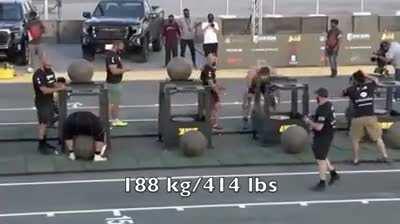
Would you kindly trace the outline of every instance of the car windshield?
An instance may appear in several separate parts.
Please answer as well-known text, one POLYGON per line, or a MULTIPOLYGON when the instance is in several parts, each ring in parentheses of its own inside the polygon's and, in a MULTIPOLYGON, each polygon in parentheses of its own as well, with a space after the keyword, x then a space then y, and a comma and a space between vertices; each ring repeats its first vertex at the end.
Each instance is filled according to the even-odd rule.
POLYGON ((98 17, 102 17, 123 18, 131 18, 135 17, 135 18, 139 17, 139 18, 144 16, 143 2, 112 2, 106 1, 108 2, 100 2, 98 6, 97 6, 93 15, 93 16, 98 17))
POLYGON ((13 3, 0 3, 0 20, 20 20, 21 18, 21 9, 20 5, 13 3))

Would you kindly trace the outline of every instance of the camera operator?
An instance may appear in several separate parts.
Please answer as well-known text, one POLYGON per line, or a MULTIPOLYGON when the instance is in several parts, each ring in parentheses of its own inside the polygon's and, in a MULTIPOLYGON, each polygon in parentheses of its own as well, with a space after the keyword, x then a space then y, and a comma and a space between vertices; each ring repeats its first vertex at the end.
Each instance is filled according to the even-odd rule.
POLYGON ((386 44, 387 46, 388 42, 385 41, 384 41, 380 43, 379 49, 375 52, 372 54, 375 56, 371 57, 371 59, 372 62, 376 62, 377 66, 377 67, 374 71, 374 73, 387 76, 389 75, 389 72, 386 67, 387 64, 386 60, 383 60, 379 57, 385 57, 387 52, 386 44))
MULTIPOLYGON (((383 61, 387 64, 391 64, 394 67, 395 71, 395 79, 396 81, 400 81, 400 44, 397 42, 390 42, 384 41, 380 44, 382 45, 382 49, 386 52, 385 56, 377 56, 377 58, 383 61)), ((400 101, 400 88, 397 88, 394 95, 396 101, 400 101)))
POLYGON ((210 13, 209 15, 208 13, 208 21, 203 23, 202 24, 202 30, 204 33, 204 40, 203 44, 204 56, 208 57, 209 54, 214 54, 212 55, 218 56, 218 37, 217 32, 218 34, 219 28, 218 23, 214 21, 214 15, 210 13))

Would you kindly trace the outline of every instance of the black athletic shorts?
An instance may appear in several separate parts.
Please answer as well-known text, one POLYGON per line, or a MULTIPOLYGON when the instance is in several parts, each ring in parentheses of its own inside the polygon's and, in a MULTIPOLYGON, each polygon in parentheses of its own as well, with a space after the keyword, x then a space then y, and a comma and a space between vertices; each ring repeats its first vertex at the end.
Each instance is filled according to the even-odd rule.
POLYGON ((327 157, 331 144, 333 140, 334 135, 332 134, 327 134, 329 135, 321 136, 314 136, 312 147, 313 152, 316 160, 325 160, 327 157))
POLYGON ((213 43, 211 44, 203 44, 204 56, 206 57, 211 53, 215 55, 216 56, 218 56, 218 43, 213 43))
POLYGON ((55 110, 54 109, 54 102, 51 100, 35 100, 35 105, 37 112, 37 116, 39 124, 48 124, 53 120, 55 113, 54 115, 55 110))
POLYGON ((100 142, 104 142, 105 132, 105 130, 99 118, 97 121, 91 122, 91 125, 82 125, 82 123, 77 121, 74 116, 69 116, 66 120, 64 124, 64 128, 63 135, 64 140, 71 140, 76 136, 80 135, 91 136, 93 137, 95 141, 100 142))

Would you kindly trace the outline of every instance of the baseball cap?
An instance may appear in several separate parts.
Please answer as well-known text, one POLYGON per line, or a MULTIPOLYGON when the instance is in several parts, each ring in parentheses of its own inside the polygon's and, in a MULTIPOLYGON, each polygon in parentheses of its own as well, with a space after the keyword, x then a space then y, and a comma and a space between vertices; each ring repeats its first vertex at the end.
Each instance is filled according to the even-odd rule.
POLYGON ((328 90, 325 88, 319 88, 319 89, 315 91, 315 94, 321 97, 323 97, 327 98, 329 94, 328 95, 328 90))

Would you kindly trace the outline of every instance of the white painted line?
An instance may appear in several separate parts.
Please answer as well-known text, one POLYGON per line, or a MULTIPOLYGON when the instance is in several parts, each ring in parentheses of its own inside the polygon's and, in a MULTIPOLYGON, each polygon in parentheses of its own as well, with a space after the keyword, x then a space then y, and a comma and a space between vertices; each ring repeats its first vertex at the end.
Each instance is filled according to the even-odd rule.
MULTIPOLYGON (((29 125, 36 125, 37 123, 37 121, 29 121, 27 122, 10 122, 0 123, 0 126, 12 126, 29 125)), ((147 122, 158 122, 158 119, 156 118, 145 118, 141 119, 122 119, 125 121, 130 123, 147 122)), ((230 120, 241 119, 244 117, 242 116, 222 116, 218 119, 223 120, 230 120)), ((345 116, 345 113, 335 113, 337 117, 338 116, 345 116)))
POLYGON ((300 202, 300 206, 305 207, 309 206, 308 205, 308 203, 306 202, 300 202))
POLYGON ((122 215, 120 210, 113 210, 113 215, 116 216, 121 216, 122 215))
POLYGON ((50 217, 55 217, 55 213, 54 212, 50 212, 45 214, 47 215, 45 216, 50 217))
MULTIPOLYGON (((189 176, 174 176, 169 178, 178 180, 191 179, 195 179, 204 178, 202 179, 211 178, 235 178, 258 177, 270 177, 293 176, 302 176, 317 175, 319 172, 278 172, 274 173, 258 173, 236 174, 207 175, 189 176)), ((21 182, 8 182, 0 183, 0 187, 23 186, 29 186, 52 185, 75 184, 82 184, 105 183, 116 183, 120 182, 125 183, 126 179, 122 178, 120 179, 92 179, 74 180, 52 181, 21 182)), ((349 175, 366 174, 379 174, 400 173, 400 169, 386 169, 382 170, 358 170, 338 171, 338 173, 343 174, 349 175)), ((159 177, 155 177, 159 180, 167 180, 167 177, 161 176, 159 177)), ((137 179, 132 177, 130 180, 134 181, 137 179)))
POLYGON ((241 203, 238 207, 242 209, 246 208, 246 206, 242 204, 241 203))
MULTIPOLYGON (((138 109, 151 108, 155 108, 159 107, 159 104, 147 104, 145 105, 121 105, 120 108, 127 109, 138 109)), ((33 111, 37 109, 34 107, 20 107, 12 108, 2 107, 4 108, 0 108, 0 112, 21 111, 33 111)), ((85 106, 84 107, 82 103, 71 103, 69 109, 75 110, 73 109, 96 109, 99 107, 97 106, 85 106)), ((190 107, 197 106, 197 103, 190 103, 186 104, 172 104, 172 107, 190 107)), ((240 101, 235 101, 233 102, 227 102, 221 103, 221 105, 226 106, 233 106, 240 105, 243 103, 240 101)), ((348 98, 333 98, 329 100, 332 102, 349 102, 348 98)), ((286 101, 281 101, 280 104, 287 104, 291 103, 291 101, 285 100, 286 101)), ((316 103, 316 100, 312 99, 308 102, 312 103, 316 103)), ((377 101, 386 100, 383 98, 376 98, 377 101)), ((298 102, 301 103, 300 99, 298 102)))
POLYGON ((361 203, 362 201, 366 201, 378 203, 391 202, 400 202, 400 198, 362 198, 363 199, 329 200, 323 200, 301 201, 291 201, 269 202, 250 203, 214 204, 189 205, 175 206, 170 206, 148 207, 123 208, 101 209, 75 210, 53 211, 34 212, 14 213, 0 213, 0 217, 11 217, 34 216, 45 216, 50 213, 54 213, 56 215, 72 215, 83 214, 106 213, 113 212, 114 210, 118 210, 122 212, 139 211, 151 211, 170 210, 183 211, 186 209, 199 209, 222 208, 235 208, 242 206, 249 207, 272 206, 284 206, 299 205, 303 203, 310 205, 317 204, 321 205, 326 204, 342 204, 361 203))
POLYGON ((360 203, 367 205, 368 203, 369 205, 369 201, 365 200, 360 203))

